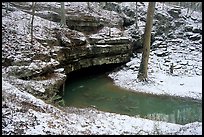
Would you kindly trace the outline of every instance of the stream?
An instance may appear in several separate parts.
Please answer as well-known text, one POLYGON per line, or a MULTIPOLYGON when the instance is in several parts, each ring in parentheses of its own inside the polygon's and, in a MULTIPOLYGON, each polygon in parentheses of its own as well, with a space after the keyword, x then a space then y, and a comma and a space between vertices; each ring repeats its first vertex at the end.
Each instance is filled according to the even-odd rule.
POLYGON ((120 114, 123 114, 131 116, 137 116, 143 118, 154 120, 164 121, 172 123, 181 124, 185 124, 197 121, 202 122, 202 104, 200 100, 200 102, 196 102, 192 100, 188 99, 184 99, 176 97, 163 96, 159 96, 140 93, 132 92, 114 85, 113 81, 104 73, 103 74, 94 74, 80 75, 78 78, 78 75, 69 76, 66 82, 64 94, 63 98, 66 106, 70 106, 74 107, 81 108, 93 107, 99 110, 107 112, 112 112, 120 114))

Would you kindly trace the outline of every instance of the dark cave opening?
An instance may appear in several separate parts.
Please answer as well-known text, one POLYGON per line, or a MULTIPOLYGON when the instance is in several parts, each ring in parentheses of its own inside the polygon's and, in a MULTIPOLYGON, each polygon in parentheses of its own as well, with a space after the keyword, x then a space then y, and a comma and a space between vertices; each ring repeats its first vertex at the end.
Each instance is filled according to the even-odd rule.
POLYGON ((92 76, 100 74, 108 74, 110 72, 116 70, 114 69, 118 69, 123 65, 125 64, 123 63, 120 63, 116 64, 106 64, 93 66, 86 68, 82 68, 82 69, 71 72, 68 74, 67 75, 67 80, 79 79, 81 77, 92 76))

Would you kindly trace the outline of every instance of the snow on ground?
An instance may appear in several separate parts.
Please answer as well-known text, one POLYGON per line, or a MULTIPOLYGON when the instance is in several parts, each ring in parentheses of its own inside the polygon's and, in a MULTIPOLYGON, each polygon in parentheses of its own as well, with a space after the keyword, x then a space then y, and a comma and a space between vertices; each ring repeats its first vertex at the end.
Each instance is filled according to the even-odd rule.
POLYGON ((151 77, 151 82, 147 83, 143 82, 138 82, 136 81, 137 75, 138 72, 136 72, 130 69, 130 70, 123 69, 119 71, 109 74, 110 77, 113 78, 116 85, 129 89, 135 90, 137 92, 143 92, 152 94, 163 95, 167 95, 183 97, 191 98, 195 99, 202 100, 202 76, 196 76, 192 77, 182 76, 183 77, 168 75, 161 72, 156 72, 148 77, 152 76, 151 77))
MULTIPOLYGON (((184 25, 172 31, 175 36, 172 38, 161 39, 157 37, 153 44, 154 45, 159 45, 160 47, 156 49, 151 49, 150 53, 150 57, 148 65, 148 76, 150 81, 148 83, 142 82, 138 82, 137 77, 139 67, 141 59, 141 53, 139 53, 132 58, 130 62, 126 63, 126 64, 120 71, 113 72, 108 75, 113 79, 115 84, 121 87, 127 88, 137 92, 143 92, 160 95, 161 94, 173 96, 185 97, 195 99, 202 100, 202 43, 198 43, 197 41, 192 41, 187 38, 179 36, 179 33, 186 34, 183 29, 184 25), (172 62, 173 64, 174 71, 172 75, 169 72, 169 67, 172 62), (167 53, 162 57, 158 55, 167 53)), ((202 24, 203 23, 199 23, 199 20, 202 20, 202 13, 194 11, 191 17, 191 18, 187 18, 186 24, 196 28, 201 28, 202 24), (197 21, 193 21, 192 16, 194 19, 196 15, 197 21)), ((181 17, 186 16, 186 9, 181 9, 181 17)), ((156 10, 155 12, 158 12, 162 14, 168 15, 166 10, 161 11, 156 10)), ((164 10, 165 9, 172 9, 171 6, 164 5, 164 10)), ((157 2, 157 8, 162 7, 163 5, 157 2)), ((196 33, 192 35, 200 35, 196 33)), ((177 21, 177 19, 174 20, 177 21)))
POLYGON ((131 117, 126 115, 122 115, 118 114, 99 111, 92 108, 81 109, 73 108, 69 107, 62 110, 50 105, 26 92, 22 92, 12 85, 3 79, 2 80, 2 134, 29 134, 42 135, 46 134, 55 135, 63 134, 67 135, 70 134, 72 135, 77 134, 82 135, 87 134, 104 135, 137 134, 143 135, 154 134, 185 134, 202 135, 202 122, 196 122, 184 125, 175 124, 171 123, 150 120, 141 118, 131 117))
MULTIPOLYGON (((63 134, 67 135, 82 134, 113 134, 111 135, 120 134, 169 134, 173 135, 178 134, 184 135, 188 134, 195 135, 202 135, 202 122, 196 122, 183 125, 151 120, 112 113, 104 112, 91 108, 82 109, 74 108, 58 108, 46 103, 23 90, 18 89, 14 86, 5 78, 2 77, 2 134, 50 134, 55 135, 63 134)), ((150 60, 150 63, 149 77, 151 81, 147 84, 137 82, 137 71, 140 58, 134 58, 122 69, 109 75, 110 77, 114 79, 115 84, 123 87, 139 91, 156 94, 166 94, 176 96, 187 97, 202 100, 201 83, 202 77, 202 73, 197 75, 194 72, 189 75, 181 75, 179 69, 174 71, 176 75, 167 74, 165 69, 161 70, 157 65, 162 64, 161 68, 165 68, 162 61, 154 55, 150 60), (156 61, 158 64, 154 63, 156 61)), ((31 16, 21 11, 14 11, 9 14, 9 16, 2 18, 2 29, 6 29, 8 27, 17 34, 17 40, 20 40, 21 45, 25 41, 29 41, 30 38, 28 28, 29 20, 31 16), (16 22, 9 21, 14 20, 20 21, 16 24, 12 24, 16 22)), ((60 25, 35 16, 34 25, 36 29, 34 35, 37 37, 45 37, 49 36, 43 27, 57 28, 60 25)), ((201 53, 191 51, 192 55, 186 56, 186 54, 182 55, 189 59, 187 68, 191 73, 192 66, 196 66, 195 68, 199 71, 202 66, 200 62, 201 53), (196 56, 199 59, 195 59, 196 56)), ((8 49, 9 54, 16 58, 15 49, 20 44, 10 44, 8 47, 5 43, 2 49, 4 50, 8 49)), ((65 6, 79 8, 79 6, 82 11, 87 9, 87 3, 66 3, 65 6)), ((109 12, 106 10, 100 10, 101 16, 106 16, 108 19, 109 12)), ((183 60, 180 56, 176 56, 173 58, 175 54, 172 54, 172 60, 176 60, 177 57, 183 60)), ((6 42, 13 40, 5 38, 1 41, 6 42)), ((193 16, 199 16, 201 15, 194 11, 193 16)), ((194 26, 192 20, 189 20, 189 24, 194 26)), ((184 45, 190 42, 188 41, 182 44, 184 45)), ((131 5, 126 3, 122 6, 131 5)), ((196 26, 202 27, 201 23, 196 26)), ((114 18, 116 23, 118 18, 114 18)), ((29 47, 26 43, 24 47, 29 47)), ((8 32, 8 35, 14 34, 8 32)), ((186 64, 184 59, 182 63, 186 64)), ((55 5, 57 3, 49 3, 55 5)), ((94 7, 94 3, 90 5, 94 7)), ((195 48, 191 48, 191 50, 195 50, 195 48)), ((58 2, 58 7, 60 6, 58 2)))
MULTIPOLYGON (((202 43, 195 42, 185 38, 180 37, 177 38, 176 34, 180 33, 184 34, 182 27, 175 30, 175 37, 171 39, 172 38, 167 38, 166 40, 162 39, 165 44, 160 44, 161 41, 156 40, 154 44, 157 45, 157 44, 166 46, 166 47, 157 48, 155 51, 151 49, 150 53, 150 57, 148 65, 148 76, 149 80, 147 84, 147 82, 138 82, 137 76, 140 63, 142 55, 140 53, 136 55, 119 70, 116 71, 109 74, 109 77, 111 77, 116 85, 124 88, 129 89, 134 92, 142 92, 150 94, 163 95, 175 96, 194 99, 198 100, 202 100, 202 51, 202 43), (173 74, 168 73, 170 72, 169 67, 173 62, 174 70, 173 74), (162 58, 157 55, 165 52, 170 54, 162 58), (188 47, 186 48, 181 48, 183 46, 188 47), (180 41, 180 44, 176 43, 180 41), (164 50, 161 48, 167 48, 164 50)), ((196 17, 198 22, 195 22, 190 18, 187 19, 186 24, 196 28, 201 28, 202 24, 198 21, 203 18, 201 17, 202 13, 196 12, 192 13, 192 18, 196 17)), ((185 10, 182 10, 181 16, 185 16, 185 10)), ((183 132, 179 134, 188 134, 189 132, 183 133, 183 132)), ((192 35, 198 35, 197 33, 192 35)))
MULTIPOLYGON (((150 53, 150 57, 148 67, 149 68, 148 75, 150 81, 148 83, 142 82, 138 82, 137 77, 139 67, 142 55, 140 53, 136 55, 122 69, 116 72, 111 73, 109 75, 114 81, 116 85, 139 92, 143 92, 160 95, 161 94, 167 95, 184 97, 202 100, 202 51, 202 44, 196 41, 192 41, 187 38, 178 36, 180 32, 181 34, 185 33, 183 29, 185 25, 173 30, 174 38, 167 37, 166 39, 158 39, 153 42, 153 45, 159 45, 158 49, 151 49, 150 53), (170 75, 169 67, 172 62, 173 64, 174 72, 170 75), (163 54, 163 57, 159 56, 159 55, 163 54)), ((191 18, 188 18, 187 25, 197 28, 201 28, 202 24, 198 22, 201 18, 202 13, 197 12, 193 12, 192 17, 197 16, 197 22, 192 20, 191 18)), ((155 11, 163 14, 167 14, 166 10, 162 11, 155 11)), ((186 11, 182 9, 181 16, 185 16, 186 11)), ((163 7, 158 2, 157 7, 163 7)), ((197 32, 191 35, 199 35, 197 32)), ((167 9, 167 5, 166 7, 163 9, 167 9)), ((173 8, 168 6, 168 8, 173 8)))

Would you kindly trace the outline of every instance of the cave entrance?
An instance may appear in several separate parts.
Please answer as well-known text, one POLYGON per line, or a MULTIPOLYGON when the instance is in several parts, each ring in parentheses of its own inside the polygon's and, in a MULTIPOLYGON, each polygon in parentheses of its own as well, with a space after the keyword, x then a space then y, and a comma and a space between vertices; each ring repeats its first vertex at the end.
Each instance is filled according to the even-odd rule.
POLYGON ((68 75, 67 73, 67 79, 65 83, 66 83, 73 80, 79 79, 85 77, 95 76, 96 75, 107 74, 115 69, 117 69, 121 67, 124 63, 120 63, 118 64, 107 64, 92 66, 87 68, 83 68, 69 73, 68 75))
POLYGON ((67 80, 65 84, 63 99, 66 107, 86 108, 91 107, 101 111, 110 112, 132 116, 136 116, 148 119, 163 121, 179 124, 185 124, 197 121, 202 122, 202 103, 180 98, 165 96, 159 96, 147 94, 132 92, 129 90, 121 88, 115 85, 112 80, 108 77, 108 73, 120 66, 119 64, 115 65, 105 65, 92 67, 76 71, 69 74, 67 80))

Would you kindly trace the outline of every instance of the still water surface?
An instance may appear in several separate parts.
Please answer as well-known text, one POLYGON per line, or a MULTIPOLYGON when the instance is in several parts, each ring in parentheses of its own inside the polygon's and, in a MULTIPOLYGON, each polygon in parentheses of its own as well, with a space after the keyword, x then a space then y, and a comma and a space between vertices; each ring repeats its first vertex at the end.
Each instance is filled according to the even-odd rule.
POLYGON ((65 90, 63 98, 65 102, 66 106, 72 106, 80 108, 93 107, 97 108, 99 110, 103 111, 129 115, 130 116, 138 116, 144 118, 163 121, 180 124, 184 124, 197 121, 202 121, 202 104, 194 101, 183 99, 171 97, 163 96, 158 96, 150 95, 139 93, 131 92, 125 89, 120 88, 114 85, 110 78, 109 78, 104 74, 96 74, 98 75, 93 75, 78 77, 72 77, 68 79, 66 83, 65 90))

